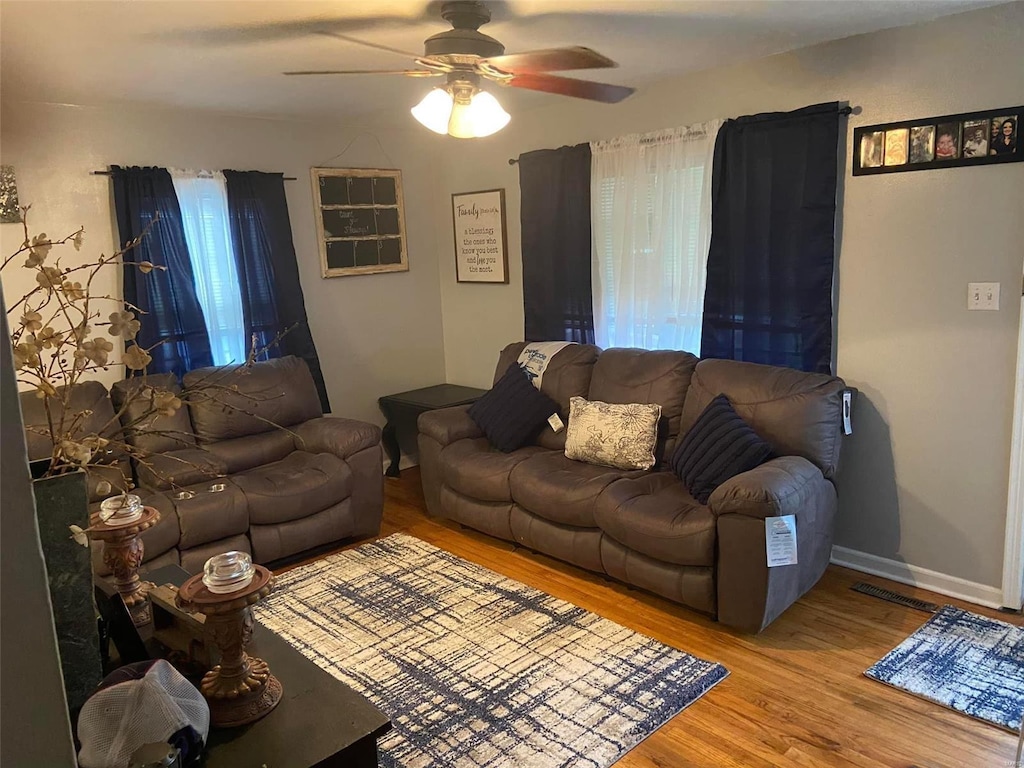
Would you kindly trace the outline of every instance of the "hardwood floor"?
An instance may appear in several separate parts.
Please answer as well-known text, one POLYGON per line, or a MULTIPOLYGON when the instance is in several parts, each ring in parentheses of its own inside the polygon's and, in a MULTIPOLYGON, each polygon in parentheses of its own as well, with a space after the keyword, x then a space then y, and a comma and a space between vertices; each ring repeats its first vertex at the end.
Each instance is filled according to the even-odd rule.
POLYGON ((948 603, 1019 625, 1023 619, 832 565, 818 585, 759 636, 741 635, 681 606, 577 568, 425 514, 417 468, 404 470, 400 479, 387 478, 383 536, 402 531, 697 656, 723 663, 731 675, 616 763, 617 768, 680 768, 694 766, 839 766, 910 768, 1008 768, 1013 765, 1017 739, 1011 734, 863 677, 862 672, 924 623, 928 615, 849 590, 850 585, 861 580, 940 604, 948 603))

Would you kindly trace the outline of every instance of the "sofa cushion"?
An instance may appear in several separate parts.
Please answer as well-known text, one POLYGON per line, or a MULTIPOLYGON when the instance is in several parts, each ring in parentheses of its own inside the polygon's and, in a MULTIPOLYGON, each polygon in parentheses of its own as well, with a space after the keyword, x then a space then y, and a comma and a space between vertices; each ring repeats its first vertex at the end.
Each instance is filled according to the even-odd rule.
POLYGON ((243 490, 248 503, 250 523, 264 525, 284 522, 313 515, 349 497, 352 489, 352 473, 347 464, 332 454, 312 454, 296 450, 282 460, 235 475, 230 479, 243 490))
POLYGON ((272 431, 277 427, 287 427, 322 416, 319 396, 305 360, 294 356, 288 356, 246 366, 209 367, 191 371, 182 378, 186 389, 205 385, 211 394, 188 404, 195 433, 201 443, 272 431))
POLYGON ((184 404, 176 410, 172 416, 151 415, 142 424, 138 420, 153 410, 153 390, 170 392, 179 395, 182 389, 173 373, 165 373, 133 377, 117 382, 111 388, 110 395, 114 408, 118 411, 122 425, 138 424, 138 428, 127 432, 126 437, 129 443, 148 454, 191 447, 195 445, 188 409, 184 404))
POLYGON ((709 359, 701 361, 697 366, 688 389, 680 427, 686 433, 708 404, 719 394, 725 394, 736 412, 780 455, 802 456, 818 466, 827 478, 833 478, 838 463, 841 440, 841 423, 842 393, 846 386, 841 379, 824 374, 808 373, 786 368, 734 361, 709 359))
POLYGON ((532 441, 546 424, 548 418, 559 411, 558 404, 532 384, 525 373, 517 364, 513 363, 491 389, 470 406, 468 415, 484 433, 491 445, 506 453, 514 451, 532 441))
POLYGON ((671 458, 671 467, 696 500, 706 505, 711 494, 721 484, 733 477, 761 465, 772 456, 772 449, 734 410, 724 394, 712 400, 678 444, 671 458))
POLYGON ((627 349, 614 348, 603 351, 595 364, 587 399, 614 403, 656 403, 662 406, 662 424, 655 456, 659 462, 671 453, 680 430, 680 421, 686 393, 698 359, 692 354, 682 351, 627 349))
POLYGON ((488 501, 511 501, 510 475, 513 468, 521 462, 543 450, 536 446, 526 446, 510 453, 495 451, 485 438, 459 440, 447 446, 442 450, 439 460, 443 483, 463 495, 471 498, 488 501))
MULTIPOLYGON (((62 402, 67 387, 58 387, 58 396, 44 399, 37 397, 36 389, 19 392, 19 397, 29 460, 33 461, 51 457, 53 449, 53 443, 48 432, 47 404, 55 425, 59 425, 63 413, 62 402)), ((84 436, 95 434, 108 437, 119 431, 114 412, 106 389, 100 381, 90 380, 74 385, 68 398, 70 414, 89 414, 79 421, 73 435, 84 436)), ((59 433, 60 427, 54 426, 59 433)))
POLYGON ((668 472, 657 472, 633 479, 625 479, 610 485, 596 500, 594 514, 596 524, 608 535, 626 547, 663 562, 689 566, 712 566, 714 562, 716 531, 715 517, 708 507, 697 502, 675 476, 668 472))
POLYGON ((626 471, 572 460, 558 452, 542 451, 517 464, 509 476, 513 500, 522 507, 535 515, 558 523, 580 527, 596 527, 593 510, 595 500, 608 485, 621 478, 640 476, 641 471, 626 471))
POLYGON ((575 396, 571 401, 564 454, 571 459, 623 469, 650 469, 655 463, 654 449, 656 444, 661 410, 661 405, 640 403, 618 404, 587 400, 575 396))
POLYGON ((220 460, 225 466, 228 473, 240 472, 280 460, 295 450, 295 439, 291 432, 284 430, 275 430, 268 432, 209 443, 204 446, 206 451, 220 460))
POLYGON ((187 448, 153 455, 138 463, 136 470, 140 486, 156 490, 162 490, 177 486, 184 486, 204 482, 211 484, 227 472, 225 463, 215 455, 201 448, 187 448))

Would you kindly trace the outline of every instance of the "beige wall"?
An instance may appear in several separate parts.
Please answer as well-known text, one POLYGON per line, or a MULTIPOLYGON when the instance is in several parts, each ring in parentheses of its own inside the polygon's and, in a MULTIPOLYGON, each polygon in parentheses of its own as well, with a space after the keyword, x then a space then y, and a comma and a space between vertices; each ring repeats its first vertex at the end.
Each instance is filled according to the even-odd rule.
MULTIPOLYGON (((110 254, 118 237, 110 208, 109 178, 88 173, 112 164, 274 171, 299 178, 285 184, 306 307, 335 414, 381 423, 375 399, 380 395, 444 381, 444 368, 432 197, 435 181, 418 145, 422 132, 378 132, 376 136, 339 126, 131 108, 88 108, 46 105, 3 104, 0 152, 4 163, 15 165, 21 203, 32 203, 32 229, 56 236, 86 226, 86 242, 81 255, 110 254), (315 236, 309 168, 314 166, 400 168, 403 172, 410 272, 322 280, 315 236)), ((11 304, 31 274, 26 270, 4 270, 4 293, 11 304)), ((22 242, 20 225, 0 225, 0 243, 6 256, 22 242)), ((111 268, 99 287, 119 296, 119 275, 111 268)), ((113 369, 103 378, 109 383, 121 375, 113 369)))
MULTIPOLYGON (((1024 164, 939 170, 852 179, 848 146, 841 189, 838 307, 838 373, 863 393, 856 415, 857 434, 845 445, 837 544, 991 586, 1000 584, 1006 502, 1014 366, 1019 308, 1015 298, 1022 270, 1024 164), (967 312, 967 281, 999 281, 1003 287, 999 312, 967 312)), ((518 176, 506 160, 523 152, 754 112, 788 110, 819 102, 846 100, 861 111, 847 120, 847 146, 855 126, 1020 104, 1024 95, 1024 4, 1019 3, 830 43, 755 62, 660 83, 614 107, 554 98, 550 108, 514 116, 508 128, 494 137, 474 142, 446 143, 436 215, 448 381, 483 386, 490 381, 499 348, 523 333, 518 176), (505 286, 455 284, 449 193, 505 187, 508 207, 511 285, 505 286)))

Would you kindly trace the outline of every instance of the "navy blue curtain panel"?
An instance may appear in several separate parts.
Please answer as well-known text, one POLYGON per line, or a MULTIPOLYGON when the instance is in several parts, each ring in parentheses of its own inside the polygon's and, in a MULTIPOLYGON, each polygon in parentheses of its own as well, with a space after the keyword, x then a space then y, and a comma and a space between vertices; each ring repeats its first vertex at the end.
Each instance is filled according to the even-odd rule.
POLYGON ((528 341, 570 341, 593 344, 595 340, 591 278, 591 205, 590 201, 591 153, 589 143, 552 150, 540 150, 523 154, 518 161, 521 197, 521 239, 525 325, 524 338, 528 341))
POLYGON ((150 350, 153 361, 147 369, 149 373, 172 372, 179 376, 192 369, 213 365, 213 360, 203 312, 198 300, 178 202, 170 175, 165 168, 115 167, 111 168, 116 220, 122 246, 140 236, 159 213, 159 218, 138 246, 125 253, 125 261, 132 263, 147 261, 167 269, 143 274, 136 268, 123 268, 123 298, 146 313, 140 317, 141 328, 136 340, 144 348, 156 347, 150 350))
POLYGON ((266 349, 266 357, 294 355, 306 360, 318 391, 324 413, 330 413, 329 400, 319 360, 308 322, 295 254, 282 173, 225 170, 229 215, 242 301, 247 348, 255 334, 257 347, 266 349), (280 334, 284 334, 278 343, 267 347, 280 334))
POLYGON ((712 188, 712 233, 708 261, 701 357, 732 359, 791 367, 806 371, 831 373, 833 322, 832 294, 838 153, 839 103, 826 103, 791 112, 762 114, 726 121, 716 140, 712 188))

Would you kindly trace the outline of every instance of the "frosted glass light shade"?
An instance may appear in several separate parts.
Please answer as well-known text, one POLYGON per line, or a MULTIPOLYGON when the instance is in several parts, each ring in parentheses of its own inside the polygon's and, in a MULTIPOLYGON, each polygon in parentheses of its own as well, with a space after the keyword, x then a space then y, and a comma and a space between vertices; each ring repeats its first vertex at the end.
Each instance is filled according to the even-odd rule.
POLYGON ((449 122, 453 109, 453 96, 441 88, 434 88, 410 111, 415 119, 430 130, 440 134, 448 133, 449 122))
POLYGON ((485 91, 477 91, 467 102, 464 98, 456 99, 448 91, 438 88, 429 92, 419 104, 411 109, 414 118, 429 129, 440 134, 448 134, 457 138, 472 138, 488 136, 502 129, 510 120, 510 116, 503 109, 495 97, 485 91))
POLYGON ((469 109, 473 116, 472 120, 475 137, 483 137, 493 134, 505 127, 510 122, 510 116, 501 106, 497 99, 488 92, 480 91, 473 97, 469 109))

